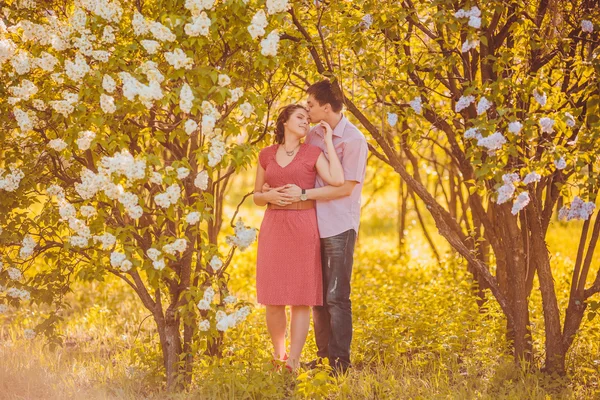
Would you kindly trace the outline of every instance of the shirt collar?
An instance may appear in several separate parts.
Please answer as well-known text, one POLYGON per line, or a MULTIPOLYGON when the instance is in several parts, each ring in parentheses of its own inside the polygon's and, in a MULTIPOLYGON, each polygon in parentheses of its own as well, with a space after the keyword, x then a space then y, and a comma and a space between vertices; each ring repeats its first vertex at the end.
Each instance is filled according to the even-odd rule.
MULTIPOLYGON (((347 124, 348 120, 342 113, 342 117, 336 126, 333 130, 333 135, 342 138, 347 124)), ((316 132, 319 136, 323 137, 324 131, 320 126, 317 126, 316 132)))

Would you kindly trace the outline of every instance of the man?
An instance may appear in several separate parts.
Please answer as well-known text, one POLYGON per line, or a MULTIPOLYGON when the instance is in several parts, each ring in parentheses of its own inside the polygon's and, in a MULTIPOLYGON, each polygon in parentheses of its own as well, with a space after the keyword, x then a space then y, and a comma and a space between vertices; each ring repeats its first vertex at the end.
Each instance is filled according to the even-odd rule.
MULTIPOLYGON (((362 189, 365 176, 368 147, 364 135, 342 114, 343 100, 329 80, 323 80, 310 86, 307 91, 308 96, 307 103, 311 123, 327 122, 333 128, 333 142, 344 169, 345 183, 339 187, 327 186, 318 175, 314 189, 303 190, 295 185, 290 185, 283 191, 292 196, 294 201, 316 200, 316 207, 321 243, 323 278, 324 302, 323 306, 313 307, 314 328, 319 358, 328 358, 331 366, 338 372, 345 372, 350 365, 350 348, 352 337, 352 317, 350 295, 350 285, 353 262, 353 253, 359 225, 362 189)), ((323 127, 315 126, 307 135, 305 143, 320 147, 328 157, 323 137, 323 127)))

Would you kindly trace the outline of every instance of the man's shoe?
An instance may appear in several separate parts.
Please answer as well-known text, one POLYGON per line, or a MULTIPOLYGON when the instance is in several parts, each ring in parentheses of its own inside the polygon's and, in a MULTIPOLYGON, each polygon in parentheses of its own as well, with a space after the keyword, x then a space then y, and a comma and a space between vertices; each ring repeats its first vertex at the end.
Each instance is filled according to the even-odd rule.
POLYGON ((301 364, 304 369, 312 370, 317 368, 322 365, 323 365, 322 359, 321 358, 317 358, 307 363, 303 363, 301 364))

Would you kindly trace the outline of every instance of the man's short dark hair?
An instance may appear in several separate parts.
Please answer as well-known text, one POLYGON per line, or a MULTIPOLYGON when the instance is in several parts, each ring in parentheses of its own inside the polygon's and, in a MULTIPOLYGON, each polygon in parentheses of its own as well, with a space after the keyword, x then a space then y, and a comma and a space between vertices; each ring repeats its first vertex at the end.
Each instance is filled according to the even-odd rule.
POLYGON ((307 90, 307 94, 313 96, 314 98, 321 106, 329 103, 331 107, 334 112, 340 112, 343 107, 343 100, 338 88, 336 88, 330 80, 326 79, 312 84, 307 90))

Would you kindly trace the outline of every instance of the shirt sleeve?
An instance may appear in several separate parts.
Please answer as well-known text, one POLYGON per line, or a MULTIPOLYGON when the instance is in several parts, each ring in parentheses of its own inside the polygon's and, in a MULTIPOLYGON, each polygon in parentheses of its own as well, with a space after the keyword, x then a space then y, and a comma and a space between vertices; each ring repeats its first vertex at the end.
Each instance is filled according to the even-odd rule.
POLYGON ((342 164, 345 180, 354 181, 361 183, 364 179, 366 170, 366 164, 368 152, 368 148, 366 140, 362 139, 353 140, 346 143, 344 148, 343 155, 342 164))
POLYGON ((309 157, 310 163, 313 168, 316 168, 316 164, 318 159, 322 152, 321 148, 317 147, 319 146, 310 145, 309 151, 309 157))

